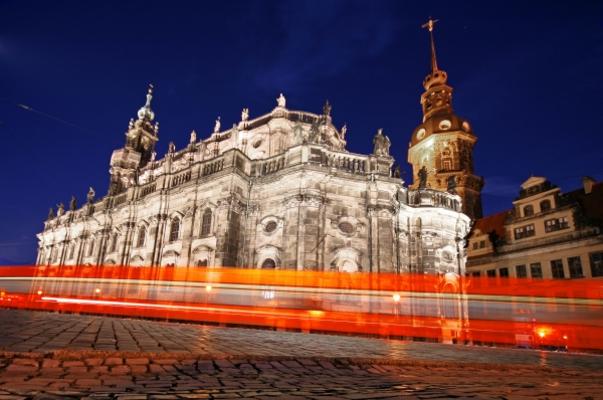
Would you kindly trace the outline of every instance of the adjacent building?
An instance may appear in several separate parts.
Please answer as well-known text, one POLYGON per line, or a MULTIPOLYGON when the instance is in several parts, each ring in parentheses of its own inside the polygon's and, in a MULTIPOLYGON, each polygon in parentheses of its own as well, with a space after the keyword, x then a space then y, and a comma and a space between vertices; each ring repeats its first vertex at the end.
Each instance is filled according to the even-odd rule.
POLYGON ((469 242, 467 274, 472 276, 569 279, 587 277, 603 277, 603 184, 585 176, 582 188, 563 194, 559 188, 543 177, 531 177, 522 184, 512 209, 476 220, 469 242))

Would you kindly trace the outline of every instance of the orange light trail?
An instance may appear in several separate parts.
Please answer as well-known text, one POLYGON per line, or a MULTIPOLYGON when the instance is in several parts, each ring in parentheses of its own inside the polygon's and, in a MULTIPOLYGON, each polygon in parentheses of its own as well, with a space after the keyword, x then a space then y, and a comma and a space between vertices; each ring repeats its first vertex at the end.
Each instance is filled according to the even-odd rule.
POLYGON ((537 348, 550 348, 574 350, 603 350, 603 279, 557 280, 542 280, 358 273, 354 274, 331 272, 218 268, 202 268, 86 266, 62 267, 18 267, 0 268, 0 307, 5 307, 192 321, 274 328, 405 338, 425 338, 445 342, 497 344, 537 348))

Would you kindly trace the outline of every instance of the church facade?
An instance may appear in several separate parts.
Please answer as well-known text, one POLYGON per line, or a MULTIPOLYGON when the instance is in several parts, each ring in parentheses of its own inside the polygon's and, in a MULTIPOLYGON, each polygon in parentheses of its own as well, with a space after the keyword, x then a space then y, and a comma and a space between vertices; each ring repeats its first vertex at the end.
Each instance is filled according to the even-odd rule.
POLYGON ((277 99, 276 108, 253 119, 248 109, 242 109, 241 120, 224 130, 218 117, 212 134, 200 141, 192 131, 188 147, 177 151, 171 142, 164 158, 157 159, 155 151, 159 128, 151 107, 153 92, 150 86, 145 104, 128 126, 124 147, 113 151, 110 163, 110 186, 107 196, 98 199, 91 187, 85 205, 78 208, 73 200, 68 211, 60 204, 56 213, 52 209, 39 237, 37 265, 110 265, 269 268, 331 271, 447 274, 463 275, 465 271, 465 241, 471 227, 471 216, 480 212, 479 203, 480 178, 473 175, 471 153, 475 138, 462 120, 452 114, 446 82, 436 77, 446 73, 435 67, 426 79, 446 86, 441 90, 426 84, 426 99, 432 99, 432 91, 447 98, 435 113, 424 106, 424 121, 411 138, 409 156, 416 182, 410 188, 404 184, 390 154, 390 139, 379 129, 375 134, 372 154, 355 154, 346 149, 347 127, 338 128, 333 124, 330 104, 326 103, 321 113, 290 110, 282 93, 277 99), (429 147, 434 156, 427 155, 426 140, 437 141, 438 145, 429 147), (448 161, 429 164, 445 153, 448 161), (463 212, 466 197, 471 198, 471 208, 463 212), (443 119, 452 125, 441 130, 443 119), (420 129, 430 131, 419 138, 420 129))

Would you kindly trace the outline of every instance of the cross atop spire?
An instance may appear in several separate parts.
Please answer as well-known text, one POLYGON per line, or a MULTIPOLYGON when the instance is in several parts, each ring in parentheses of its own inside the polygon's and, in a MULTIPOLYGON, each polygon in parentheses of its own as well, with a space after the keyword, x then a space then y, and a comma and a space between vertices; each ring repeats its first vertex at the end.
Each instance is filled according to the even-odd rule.
POLYGON ((424 24, 423 23, 422 28, 426 28, 429 32, 430 34, 431 48, 431 59, 432 73, 438 71, 437 61, 436 54, 434 37, 433 32, 435 25, 439 20, 435 20, 430 17, 428 21, 424 24))

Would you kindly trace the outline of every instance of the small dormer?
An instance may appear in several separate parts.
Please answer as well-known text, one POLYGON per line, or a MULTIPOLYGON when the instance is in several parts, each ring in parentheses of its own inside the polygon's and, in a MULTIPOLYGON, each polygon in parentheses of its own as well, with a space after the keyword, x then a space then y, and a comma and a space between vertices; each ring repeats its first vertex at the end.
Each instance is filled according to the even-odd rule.
POLYGON ((518 198, 513 203, 515 206, 515 216, 518 218, 527 218, 554 210, 557 206, 557 200, 560 189, 549 181, 544 177, 539 177, 533 176, 522 183, 518 198))

